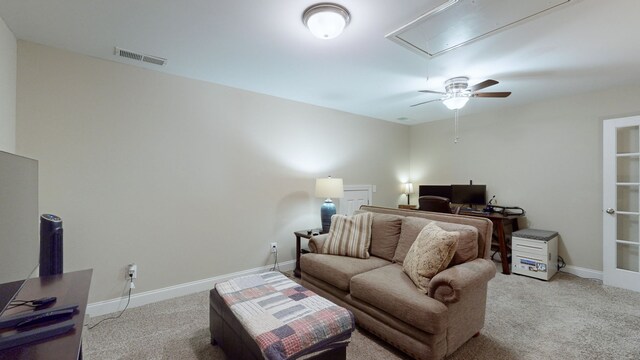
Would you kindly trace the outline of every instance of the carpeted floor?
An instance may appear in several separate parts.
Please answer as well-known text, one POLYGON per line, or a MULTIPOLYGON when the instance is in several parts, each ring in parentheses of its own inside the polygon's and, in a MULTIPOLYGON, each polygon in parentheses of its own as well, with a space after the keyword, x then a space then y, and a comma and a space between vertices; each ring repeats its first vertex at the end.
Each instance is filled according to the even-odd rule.
MULTIPOLYGON (((480 336, 469 341, 447 359, 473 359, 640 359, 640 293, 604 286, 599 281, 585 279, 559 272, 549 283, 517 275, 503 275, 499 273, 490 283, 485 327, 480 336)), ((90 331, 85 329, 84 359, 94 360, 109 359, 226 359, 221 350, 209 344, 208 315, 208 291, 127 310, 119 319, 104 322, 90 331)), ((347 353, 348 359, 405 359, 404 355, 359 328, 353 335, 347 353)), ((95 324, 101 317, 92 319, 91 324, 95 324)))

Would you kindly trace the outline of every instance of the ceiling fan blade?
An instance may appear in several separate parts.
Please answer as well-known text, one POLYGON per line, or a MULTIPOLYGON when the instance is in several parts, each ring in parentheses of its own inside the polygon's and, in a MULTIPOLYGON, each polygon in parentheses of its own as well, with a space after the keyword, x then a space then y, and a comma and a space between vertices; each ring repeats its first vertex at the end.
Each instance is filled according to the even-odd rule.
POLYGON ((442 95, 446 95, 446 93, 437 91, 427 90, 419 90, 419 92, 426 93, 430 93, 442 95))
POLYGON ((433 99, 435 100, 431 100, 415 104, 410 106, 411 107, 413 107, 421 105, 428 103, 441 101, 444 99, 433 99))
POLYGON ((495 98, 504 98, 508 97, 511 93, 512 92, 485 92, 483 93, 473 93, 472 96, 475 97, 495 98))
POLYGON ((469 90, 473 92, 498 84, 499 82, 495 80, 489 79, 474 85, 469 88, 469 90))

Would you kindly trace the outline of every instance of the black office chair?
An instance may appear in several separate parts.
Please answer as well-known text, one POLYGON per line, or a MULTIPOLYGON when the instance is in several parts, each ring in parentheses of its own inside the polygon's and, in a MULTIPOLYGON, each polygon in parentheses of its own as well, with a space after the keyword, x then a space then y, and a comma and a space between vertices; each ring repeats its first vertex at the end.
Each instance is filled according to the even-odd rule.
POLYGON ((447 213, 452 214, 450 213, 458 214, 459 210, 458 206, 455 211, 451 209, 450 199, 445 197, 435 196, 420 196, 418 200, 419 200, 419 210, 436 212, 447 213))

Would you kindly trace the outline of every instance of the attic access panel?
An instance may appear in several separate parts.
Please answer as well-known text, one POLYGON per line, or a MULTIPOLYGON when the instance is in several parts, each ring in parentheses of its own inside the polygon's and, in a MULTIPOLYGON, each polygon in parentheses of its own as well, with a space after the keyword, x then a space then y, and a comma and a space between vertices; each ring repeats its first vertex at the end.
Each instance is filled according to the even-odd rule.
POLYGON ((569 2, 572 0, 450 0, 441 2, 439 6, 422 15, 399 29, 387 35, 386 37, 402 46, 427 57, 436 56, 489 35, 502 29, 569 2))

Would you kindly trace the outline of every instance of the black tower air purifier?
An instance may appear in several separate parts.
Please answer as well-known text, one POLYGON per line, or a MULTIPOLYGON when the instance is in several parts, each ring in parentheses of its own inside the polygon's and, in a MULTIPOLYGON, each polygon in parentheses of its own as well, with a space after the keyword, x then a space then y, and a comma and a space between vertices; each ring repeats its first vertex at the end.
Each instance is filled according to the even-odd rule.
POLYGON ((59 274, 63 273, 63 235, 62 220, 58 216, 50 214, 42 214, 40 220, 40 255, 39 276, 45 276, 59 274))

